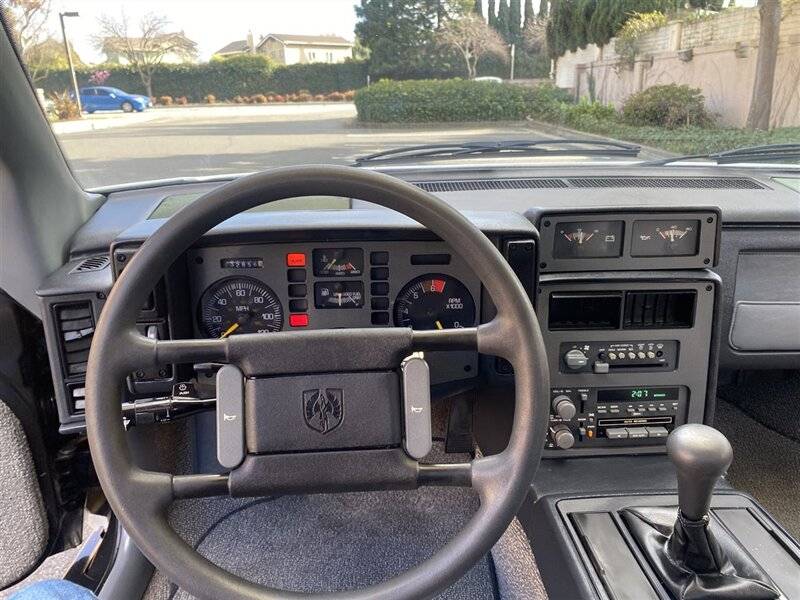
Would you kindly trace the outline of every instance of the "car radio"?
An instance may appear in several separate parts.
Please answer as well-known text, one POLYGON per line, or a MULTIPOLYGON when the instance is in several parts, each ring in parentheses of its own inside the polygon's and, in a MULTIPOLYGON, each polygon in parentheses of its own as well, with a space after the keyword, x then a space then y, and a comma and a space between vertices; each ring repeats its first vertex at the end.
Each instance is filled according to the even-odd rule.
POLYGON ((560 344, 560 372, 565 373, 593 373, 603 374, 611 372, 648 372, 657 371, 664 372, 673 371, 677 368, 679 343, 674 340, 639 340, 635 341, 592 341, 564 342, 560 344))
POLYGON ((681 386, 635 386, 631 387, 596 388, 586 387, 564 388, 552 388, 551 393, 551 412, 546 449, 565 450, 572 448, 598 448, 637 445, 662 445, 672 430, 685 422, 688 402, 688 388, 681 386))

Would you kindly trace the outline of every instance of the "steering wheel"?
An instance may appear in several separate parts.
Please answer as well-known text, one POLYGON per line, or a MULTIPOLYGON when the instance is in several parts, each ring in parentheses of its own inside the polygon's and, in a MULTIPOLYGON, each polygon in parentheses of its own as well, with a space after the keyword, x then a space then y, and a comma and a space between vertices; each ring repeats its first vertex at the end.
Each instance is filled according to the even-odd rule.
MULTIPOLYGON (((363 599, 411 599, 431 597, 456 581, 490 550, 514 517, 526 495, 541 458, 548 415, 549 382, 543 341, 531 303, 511 268, 491 241, 460 213, 441 200, 408 183, 382 174, 347 167, 306 166, 275 169, 244 177, 213 190, 177 213, 144 242, 114 285, 98 321, 88 361, 86 384, 86 423, 90 447, 98 478, 112 509, 143 554, 173 582, 199 598, 281 599, 309 596, 261 586, 241 579, 210 562, 180 538, 167 523, 167 510, 174 499, 223 495, 243 496, 417 488, 424 485, 473 487, 481 505, 463 529, 431 558, 389 580, 365 588, 312 597, 363 599), (472 328, 424 331, 398 327, 299 331, 236 335, 222 339, 152 340, 136 330, 137 313, 166 268, 211 228, 242 211, 277 200, 320 194, 356 198, 394 209, 421 223, 459 252, 487 288, 498 311, 492 322, 472 328), (247 382, 276 375, 326 373, 334 380, 342 372, 357 378, 371 372, 396 370, 406 356, 422 350, 472 350, 510 360, 515 372, 515 411, 509 443, 502 453, 459 464, 419 464, 398 447, 375 452, 354 450, 315 454, 283 453, 282 469, 270 468, 269 456, 248 453, 241 464, 226 474, 179 475, 144 470, 135 465, 126 442, 120 400, 127 374, 142 368, 196 362, 220 362, 238 367, 247 382), (336 465, 318 461, 322 454, 335 455, 336 465)), ((261 403, 252 410, 270 410, 261 403)))

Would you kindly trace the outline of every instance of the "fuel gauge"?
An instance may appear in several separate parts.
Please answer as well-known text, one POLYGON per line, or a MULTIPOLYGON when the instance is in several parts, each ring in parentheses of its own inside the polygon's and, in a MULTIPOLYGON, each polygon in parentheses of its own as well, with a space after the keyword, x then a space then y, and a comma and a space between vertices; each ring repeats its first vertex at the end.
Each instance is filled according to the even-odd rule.
POLYGON ((331 281, 329 282, 316 282, 314 288, 315 306, 319 309, 336 309, 361 308, 364 304, 364 291, 363 282, 359 281, 331 281))

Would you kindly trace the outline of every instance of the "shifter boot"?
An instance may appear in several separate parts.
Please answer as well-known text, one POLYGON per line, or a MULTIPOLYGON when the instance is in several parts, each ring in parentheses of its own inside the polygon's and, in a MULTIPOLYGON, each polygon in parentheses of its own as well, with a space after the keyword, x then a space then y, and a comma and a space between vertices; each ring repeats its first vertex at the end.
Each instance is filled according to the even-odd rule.
POLYGON ((764 600, 775 599, 781 596, 772 580, 744 549, 741 544, 712 518, 699 521, 690 521, 679 515, 676 507, 634 507, 621 510, 621 517, 663 585, 675 600, 764 600))

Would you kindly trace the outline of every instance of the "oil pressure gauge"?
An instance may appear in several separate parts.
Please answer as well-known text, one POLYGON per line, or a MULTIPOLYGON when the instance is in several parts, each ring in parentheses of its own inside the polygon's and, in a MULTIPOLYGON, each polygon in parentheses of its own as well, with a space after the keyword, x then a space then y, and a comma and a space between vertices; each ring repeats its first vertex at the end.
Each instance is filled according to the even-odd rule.
POLYGON ((661 220, 639 220, 634 222, 631 247, 631 256, 637 257, 668 256, 694 256, 698 253, 699 233, 699 220, 689 220, 667 221, 661 220))

